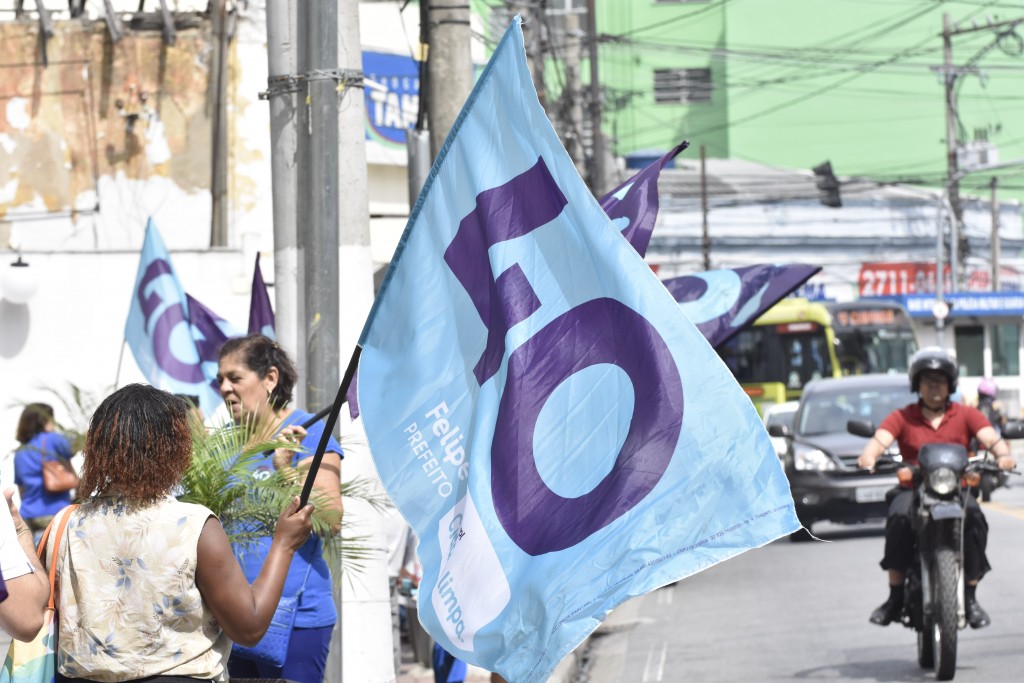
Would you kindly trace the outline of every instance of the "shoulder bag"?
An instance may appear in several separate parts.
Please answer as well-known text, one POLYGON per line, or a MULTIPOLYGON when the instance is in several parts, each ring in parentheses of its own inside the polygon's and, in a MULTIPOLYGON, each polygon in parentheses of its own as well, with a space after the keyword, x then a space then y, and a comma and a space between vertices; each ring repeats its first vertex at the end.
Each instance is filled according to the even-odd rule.
POLYGON ((58 453, 53 453, 56 459, 52 460, 47 459, 46 455, 51 452, 47 440, 43 440, 43 447, 40 451, 42 470, 43 487, 47 492, 56 493, 66 492, 77 487, 79 483, 79 479, 66 459, 58 453))
POLYGON ((56 571, 57 564, 56 557, 60 551, 61 543, 65 528, 73 510, 79 506, 70 505, 56 517, 45 529, 37 549, 40 560, 48 567, 50 590, 50 595, 42 627, 32 641, 26 643, 12 638, 3 667, 0 671, 0 683, 53 683, 56 670, 57 624, 55 605, 56 571), (48 537, 56 521, 57 525, 54 535, 53 553, 49 563, 46 562, 48 537))
POLYGON ((79 478, 62 459, 58 460, 44 460, 42 462, 43 485, 45 490, 52 493, 66 492, 77 487, 79 483, 79 478))
POLYGON ((248 660, 276 668, 282 668, 286 660, 288 647, 299 605, 300 598, 305 589, 312 563, 309 563, 301 586, 294 597, 282 597, 276 609, 268 629, 262 639, 255 645, 251 647, 246 647, 236 644, 232 644, 232 655, 248 660))

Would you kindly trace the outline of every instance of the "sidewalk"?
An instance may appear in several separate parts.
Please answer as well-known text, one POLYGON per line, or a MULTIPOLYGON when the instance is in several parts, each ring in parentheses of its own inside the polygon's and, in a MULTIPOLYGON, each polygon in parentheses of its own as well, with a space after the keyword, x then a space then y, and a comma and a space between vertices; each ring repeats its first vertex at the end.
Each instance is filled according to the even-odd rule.
MULTIPOLYGON (((424 666, 419 662, 415 661, 414 653, 404 632, 402 642, 402 664, 396 683, 435 683, 432 669, 424 666)), ((572 683, 578 668, 578 658, 585 648, 588 641, 584 641, 577 649, 563 660, 549 679, 547 683, 572 683)), ((490 683, 490 673, 477 667, 469 665, 465 683, 490 683)))

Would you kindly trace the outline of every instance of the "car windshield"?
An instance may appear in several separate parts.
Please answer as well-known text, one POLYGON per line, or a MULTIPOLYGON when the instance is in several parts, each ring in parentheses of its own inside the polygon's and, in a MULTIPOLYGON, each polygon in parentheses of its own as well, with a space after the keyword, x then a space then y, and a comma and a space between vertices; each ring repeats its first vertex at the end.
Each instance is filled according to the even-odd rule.
POLYGON ((783 425, 788 428, 792 428, 796 410, 796 406, 776 409, 770 412, 766 418, 766 428, 776 425, 783 425))
POLYGON ((885 388, 868 387, 835 391, 816 392, 806 396, 800 412, 797 433, 804 435, 816 435, 847 432, 847 422, 852 419, 869 420, 877 427, 893 409, 902 407, 914 401, 914 396, 906 386, 885 388))

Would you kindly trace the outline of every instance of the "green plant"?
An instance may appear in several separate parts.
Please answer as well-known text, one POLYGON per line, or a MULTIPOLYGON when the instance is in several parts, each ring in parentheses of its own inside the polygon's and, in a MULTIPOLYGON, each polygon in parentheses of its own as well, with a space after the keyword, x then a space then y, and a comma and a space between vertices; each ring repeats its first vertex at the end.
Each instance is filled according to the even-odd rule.
MULTIPOLYGON (((301 492, 304 479, 293 480, 283 471, 257 473, 250 468, 252 461, 262 457, 263 452, 278 447, 294 445, 279 439, 259 438, 269 431, 265 424, 228 424, 209 430, 198 424, 193 425, 194 460, 181 481, 182 490, 177 497, 183 501, 204 505, 219 517, 230 540, 242 555, 259 537, 272 535, 279 514, 292 498, 301 492)), ((336 533, 331 529, 332 519, 320 493, 314 489, 310 497, 315 509, 313 516, 313 529, 323 540, 325 558, 332 569, 359 571, 373 551, 367 546, 368 538, 345 533, 352 526, 343 515, 340 531, 336 533)), ((341 496, 365 500, 378 510, 391 503, 372 491, 368 481, 358 479, 341 483, 341 496)))

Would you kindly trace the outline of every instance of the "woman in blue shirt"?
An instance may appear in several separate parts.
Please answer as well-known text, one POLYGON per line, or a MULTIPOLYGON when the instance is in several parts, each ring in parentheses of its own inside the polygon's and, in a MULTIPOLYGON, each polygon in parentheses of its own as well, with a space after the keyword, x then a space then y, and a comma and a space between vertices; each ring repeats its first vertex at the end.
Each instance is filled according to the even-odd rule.
MULTIPOLYGON (((297 376, 294 364, 276 342, 261 334, 228 340, 220 350, 218 376, 219 390, 235 422, 266 427, 260 439, 281 438, 301 445, 303 451, 280 448, 261 458, 254 459, 251 466, 258 476, 269 477, 276 469, 291 472, 296 480, 303 481, 324 429, 323 421, 302 427, 313 415, 289 406, 297 376)), ((284 667, 279 669, 241 658, 236 652, 228 662, 231 677, 252 678, 280 678, 303 683, 322 683, 331 634, 337 619, 331 587, 331 574, 323 555, 323 540, 314 534, 298 552, 291 563, 283 595, 293 596, 303 589, 284 667)), ((342 505, 340 489, 341 446, 331 437, 314 480, 314 492, 318 509, 333 514, 333 532, 340 528, 342 505)), ((238 554, 242 567, 250 581, 254 579, 266 555, 270 537, 265 537, 238 554)))
POLYGON ((57 462, 65 469, 73 471, 70 464, 71 448, 65 437, 55 431, 54 409, 46 403, 33 403, 25 406, 18 423, 16 437, 21 445, 16 451, 14 463, 15 481, 18 486, 21 500, 20 510, 22 517, 32 532, 36 543, 52 517, 71 502, 70 491, 54 492, 45 490, 43 478, 43 460, 57 462))

